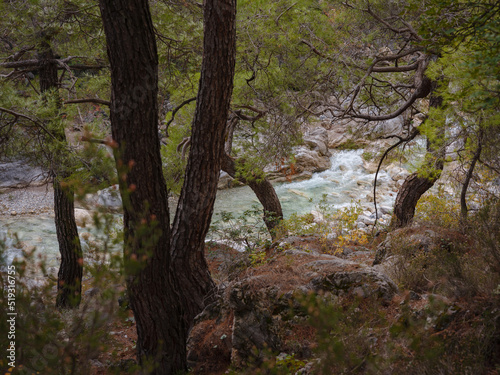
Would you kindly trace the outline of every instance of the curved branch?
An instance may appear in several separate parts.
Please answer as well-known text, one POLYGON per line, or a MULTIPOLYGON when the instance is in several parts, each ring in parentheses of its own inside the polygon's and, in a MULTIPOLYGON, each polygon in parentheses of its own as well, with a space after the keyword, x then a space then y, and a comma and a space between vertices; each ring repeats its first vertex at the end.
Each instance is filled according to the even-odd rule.
POLYGON ((171 123, 174 121, 176 113, 184 106, 196 100, 196 97, 192 97, 184 101, 172 111, 172 116, 170 120, 166 123, 166 128, 167 138, 168 136, 168 129, 171 123))
POLYGON ((11 114, 11 115, 16 117, 16 119, 19 118, 23 118, 28 120, 35 124, 35 125, 41 129, 57 142, 59 142, 57 138, 45 127, 41 121, 37 119, 30 116, 19 113, 16 112, 2 107, 0 107, 0 111, 6 113, 11 114))
POLYGON ((413 131, 408 137, 404 138, 397 136, 390 136, 385 139, 389 138, 394 137, 399 139, 399 141, 387 149, 382 156, 379 162, 376 172, 374 180, 374 188, 373 193, 375 213, 376 217, 375 218, 375 223, 373 227, 375 229, 378 219, 378 214, 376 196, 376 191, 378 175, 384 159, 388 155, 390 151, 402 144, 402 143, 409 142, 415 138, 420 132, 418 128, 413 130, 413 131))

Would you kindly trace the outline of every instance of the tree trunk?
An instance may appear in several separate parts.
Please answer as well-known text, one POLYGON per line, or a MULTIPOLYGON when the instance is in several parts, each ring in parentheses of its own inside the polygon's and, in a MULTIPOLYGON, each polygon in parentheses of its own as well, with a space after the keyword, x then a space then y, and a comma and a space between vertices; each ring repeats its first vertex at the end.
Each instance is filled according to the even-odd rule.
POLYGON ((55 177, 53 182, 54 194, 54 205, 56 229, 61 257, 61 262, 58 274, 58 292, 56 300, 56 307, 61 308, 65 308, 78 307, 81 300, 81 283, 83 271, 83 254, 74 217, 74 191, 69 187, 65 186, 55 177))
MULTIPOLYGON (((275 229, 283 219, 283 214, 280 201, 273 186, 266 178, 249 180, 243 179, 240 177, 245 184, 246 182, 256 195, 263 207, 264 221, 272 238, 275 239, 277 234, 275 229)), ((235 162, 231 157, 226 154, 224 157, 222 165, 222 170, 229 174, 231 177, 235 178, 236 174, 235 162)))
MULTIPOLYGON (((56 307, 61 308, 70 308, 79 306, 81 299, 81 283, 83 271, 83 254, 74 215, 74 190, 62 181, 65 177, 70 176, 64 165, 53 165, 53 178, 55 223, 61 261, 58 276, 56 307)), ((57 65, 49 60, 54 59, 53 51, 47 41, 42 41, 38 52, 40 65, 40 89, 43 95, 58 88, 57 65)), ((53 134, 61 143, 66 144, 65 129, 61 129, 53 134)))
POLYGON ((466 196, 469 185, 472 178, 474 169, 477 162, 480 158, 482 150, 482 146, 483 130, 480 128, 477 141, 477 148, 474 154, 472 159, 471 164, 467 172, 465 180, 462 186, 460 201, 461 207, 461 219, 464 224, 467 219, 468 213, 468 209, 467 205, 466 196))
POLYGON ((236 33, 235 25, 236 11, 236 0, 205 0, 204 5, 204 50, 195 117, 192 125, 191 146, 185 176, 185 180, 179 201, 173 226, 173 232, 171 244, 175 271, 180 279, 181 291, 183 302, 186 307, 186 318, 190 325, 195 316, 202 310, 214 287, 204 256, 204 243, 212 216, 218 181, 224 149, 224 139, 232 92, 236 49, 235 45, 236 33))
POLYGON ((158 106, 157 102, 158 82, 158 62, 154 31, 147 0, 99 0, 106 38, 108 55, 110 61, 112 87, 110 113, 113 139, 116 143, 114 151, 124 209, 124 260, 130 304, 136 320, 138 337, 137 348, 139 363, 148 374, 175 374, 186 370, 186 328, 176 275, 172 271, 170 248, 170 233, 167 190, 162 170, 158 132, 158 106))
POLYGON ((406 178, 405 181, 399 191, 395 202, 394 213, 396 221, 393 225, 396 228, 401 228, 407 226, 412 222, 418 201, 423 194, 434 185, 435 180, 424 177, 419 177, 419 173, 413 173, 406 178))
MULTIPOLYGON (((400 189, 396 198, 394 209, 394 213, 391 226, 395 228, 401 228, 407 226, 412 222, 414 215, 416 206, 421 196, 432 187, 439 177, 442 171, 444 164, 444 155, 445 149, 440 145, 431 142, 427 139, 427 150, 428 166, 432 171, 430 177, 422 176, 418 173, 414 173, 408 176, 400 189)), ((430 108, 439 108, 442 104, 442 96, 433 95, 438 85, 438 81, 432 81, 431 86, 431 94, 429 104, 430 108)), ((444 126, 439 131, 437 139, 440 140, 444 135, 444 126)))

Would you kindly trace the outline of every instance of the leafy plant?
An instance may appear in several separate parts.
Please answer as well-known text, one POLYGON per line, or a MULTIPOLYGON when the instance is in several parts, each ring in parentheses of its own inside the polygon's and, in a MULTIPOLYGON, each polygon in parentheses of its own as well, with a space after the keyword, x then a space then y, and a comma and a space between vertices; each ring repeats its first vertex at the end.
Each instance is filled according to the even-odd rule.
MULTIPOLYGON (((237 216, 230 212, 225 211, 215 214, 216 219, 212 223, 210 229, 209 236, 212 240, 224 242, 227 245, 249 251, 252 253, 258 248, 264 245, 270 241, 270 236, 262 220, 262 210, 258 205, 254 205, 251 209, 244 211, 241 215, 237 216)), ((255 257, 259 257, 257 254, 255 257)))

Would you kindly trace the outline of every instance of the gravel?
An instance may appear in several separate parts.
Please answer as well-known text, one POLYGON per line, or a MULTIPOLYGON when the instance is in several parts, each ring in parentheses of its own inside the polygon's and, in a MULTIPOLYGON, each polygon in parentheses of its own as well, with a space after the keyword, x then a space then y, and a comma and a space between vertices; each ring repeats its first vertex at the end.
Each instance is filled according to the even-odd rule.
POLYGON ((42 213, 52 213, 54 204, 53 195, 53 189, 51 184, 33 187, 10 189, 1 193, 0 194, 0 216, 34 215, 42 213))

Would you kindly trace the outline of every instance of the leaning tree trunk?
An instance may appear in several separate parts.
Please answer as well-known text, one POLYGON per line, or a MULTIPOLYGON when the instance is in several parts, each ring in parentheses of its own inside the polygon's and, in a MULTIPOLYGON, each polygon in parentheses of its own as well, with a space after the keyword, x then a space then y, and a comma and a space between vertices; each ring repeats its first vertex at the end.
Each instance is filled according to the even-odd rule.
MULTIPOLYGON (((276 229, 279 224, 283 219, 283 214, 280 201, 273 186, 265 177, 257 179, 246 179, 239 177, 243 183, 247 183, 259 200, 263 207, 264 217, 264 221, 269 232, 272 238, 275 239, 277 234, 276 229)), ((232 177, 236 178, 236 169, 235 162, 227 153, 224 157, 222 165, 222 170, 232 177)))
MULTIPOLYGON (((55 213, 55 223, 61 260, 58 276, 56 307, 61 308, 70 308, 79 306, 81 299, 81 283, 83 271, 83 254, 74 215, 74 190, 62 180, 70 175, 65 165, 53 165, 54 209, 55 213)), ((58 84, 57 66, 54 60, 53 51, 47 42, 43 41, 39 51, 40 67, 39 71, 40 77, 40 89, 42 93, 46 94, 53 90, 57 90, 58 84)), ((62 144, 66 144, 66 137, 63 128, 54 133, 56 139, 62 144)))
MULTIPOLYGON (((477 147, 471 161, 471 164, 466 174, 464 182, 462 186, 461 194, 460 198, 461 212, 461 219, 462 223, 466 223, 468 214, 468 210, 466 198, 467 192, 470 182, 472 178, 476 163, 477 163, 481 156, 482 148, 483 131, 480 127, 478 134, 477 141, 477 147)), ((481 126, 481 122, 479 125, 481 126)))
POLYGON ((185 179, 174 221, 171 245, 175 271, 180 279, 181 292, 187 320, 189 326, 197 314, 201 312, 212 293, 214 286, 204 255, 204 241, 210 225, 224 150, 224 138, 233 86, 236 46, 235 42, 236 38, 235 20, 236 16, 236 0, 205 0, 204 5, 204 50, 201 75, 192 130, 190 154, 186 168, 185 179))
MULTIPOLYGON (((412 222, 414 215, 416 206, 421 196, 433 186, 440 176, 444 165, 444 147, 428 140, 427 141, 427 156, 428 163, 427 167, 432 171, 429 176, 422 176, 417 172, 408 176, 405 180, 397 195, 394 208, 394 213, 391 226, 395 228, 401 228, 407 226, 412 222)), ((431 88, 431 94, 429 104, 430 108, 439 108, 442 104, 442 97, 434 94, 437 87, 437 81, 432 81, 431 88)), ((439 131, 438 141, 444 136, 442 127, 439 131)))
MULTIPOLYGON (((172 270, 170 247, 170 232, 167 190, 162 170, 158 132, 158 106, 157 102, 158 84, 158 61, 154 30, 147 0, 99 0, 107 44, 107 51, 111 67, 111 80, 112 84, 110 114, 113 140, 115 144, 114 154, 119 177, 120 191, 124 207, 124 260, 130 304, 135 316, 137 327, 137 351, 139 363, 147 374, 172 374, 183 373, 186 369, 186 329, 179 286, 172 270)), ((190 269, 183 269, 182 273, 189 273, 190 269)))

